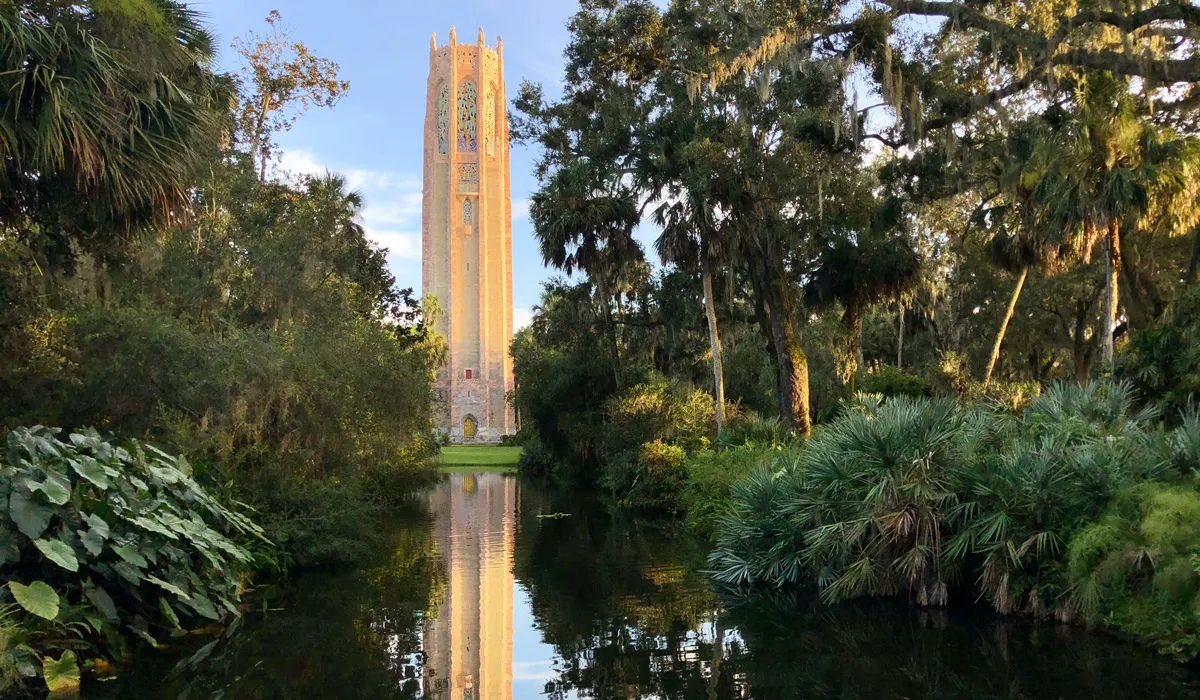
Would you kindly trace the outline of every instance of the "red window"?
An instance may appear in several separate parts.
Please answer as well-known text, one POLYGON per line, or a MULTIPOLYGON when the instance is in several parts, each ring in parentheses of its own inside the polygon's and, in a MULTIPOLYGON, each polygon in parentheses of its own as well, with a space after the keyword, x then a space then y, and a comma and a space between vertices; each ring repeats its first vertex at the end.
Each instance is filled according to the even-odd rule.
POLYGON ((473 377, 473 370, 471 369, 465 369, 465 378, 468 379, 472 379, 473 377))

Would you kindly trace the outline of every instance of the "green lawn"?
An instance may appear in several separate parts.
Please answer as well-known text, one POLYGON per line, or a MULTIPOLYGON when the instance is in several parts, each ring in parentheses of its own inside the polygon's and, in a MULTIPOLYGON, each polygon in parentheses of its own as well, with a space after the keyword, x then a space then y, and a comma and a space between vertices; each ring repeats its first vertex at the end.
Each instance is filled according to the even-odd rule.
POLYGON ((521 451, 521 447, 491 446, 448 446, 441 449, 442 469, 448 471, 510 471, 515 470, 521 451))

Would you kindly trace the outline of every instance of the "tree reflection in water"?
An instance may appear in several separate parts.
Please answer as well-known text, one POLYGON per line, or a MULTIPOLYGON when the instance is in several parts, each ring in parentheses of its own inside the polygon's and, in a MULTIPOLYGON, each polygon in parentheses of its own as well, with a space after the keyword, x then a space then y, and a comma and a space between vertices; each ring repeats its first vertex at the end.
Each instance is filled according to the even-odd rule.
POLYGON ((823 607, 806 596, 762 595, 733 605, 710 586, 702 571, 706 547, 675 529, 624 519, 576 492, 559 492, 491 473, 445 477, 424 502, 389 525, 389 547, 359 571, 306 573, 253 599, 259 608, 217 640, 186 641, 168 652, 141 654, 114 682, 88 688, 85 697, 370 698, 432 698, 486 700, 537 696, 553 698, 913 698, 1059 698, 1198 697, 1196 672, 1115 640, 1056 625, 999 619, 976 609, 927 612, 885 602, 823 607), (545 678, 513 683, 514 657, 540 656, 545 678))

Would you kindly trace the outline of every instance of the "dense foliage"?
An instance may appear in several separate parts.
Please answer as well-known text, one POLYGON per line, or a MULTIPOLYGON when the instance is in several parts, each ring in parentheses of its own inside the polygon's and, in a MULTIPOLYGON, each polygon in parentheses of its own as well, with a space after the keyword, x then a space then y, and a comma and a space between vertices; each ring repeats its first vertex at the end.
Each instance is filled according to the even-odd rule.
MULTIPOLYGON (((382 507, 410 490, 431 470, 430 380, 441 358, 441 341, 425 331, 425 309, 388 271, 386 252, 369 240, 360 222, 362 200, 338 175, 293 176, 278 169, 276 136, 308 106, 330 107, 348 87, 335 65, 289 37, 277 12, 268 17, 272 32, 239 43, 246 63, 241 76, 216 72, 214 41, 192 8, 173 0, 66 2, 0 3, 0 431, 15 440, 3 483, 7 515, 20 528, 5 535, 4 601, 58 596, 60 616, 7 615, 3 626, 47 659, 93 647, 112 659, 130 634, 153 640, 203 618, 218 620, 236 608, 242 568, 268 572, 352 560, 365 554, 382 507), (252 507, 262 532, 217 505, 220 501, 252 507), (74 442, 68 445, 29 425, 59 425, 74 442), (164 453, 137 446, 133 438, 159 445, 164 453)), ((59 658, 52 674, 75 665, 59 658)))
POLYGON ((968 590, 1003 612, 1025 611, 1104 623, 1184 656, 1195 655, 1195 540, 1184 525, 1192 508, 1191 408, 1197 397, 1197 282, 1200 275, 1200 143, 1195 55, 1200 15, 1187 3, 903 2, 831 3, 584 0, 572 20, 561 95, 527 82, 518 96, 515 135, 541 148, 532 216, 544 260, 584 280, 548 286, 531 325, 513 345, 529 465, 606 484, 626 506, 679 514, 715 537, 714 576, 735 587, 812 584, 830 601, 862 596, 900 596, 939 606, 968 590), (738 447, 740 427, 778 419, 774 448, 738 447), (714 397, 706 435, 687 410, 697 389, 714 397), (652 223, 660 269, 652 271, 637 232, 652 223))
POLYGON ((42 674, 51 690, 71 677, 78 681, 77 656, 119 658, 125 645, 121 636, 130 632, 150 642, 239 615, 244 574, 252 567, 251 554, 236 541, 262 537, 262 530, 243 514, 225 507, 194 481, 189 463, 147 444, 116 445, 92 432, 70 434, 68 443, 59 439, 55 429, 40 428, 11 430, 0 463, 0 555, 8 590, 18 607, 4 616, 0 675, 9 678, 42 674))
MULTIPOLYGON (((1150 401, 1165 397, 1172 415, 1188 402, 1191 343, 1175 343, 1191 314, 1188 290, 1196 281, 1200 248, 1194 197, 1200 189, 1200 151, 1190 102, 1137 78, 1155 75, 1191 43, 1200 18, 1160 3, 1133 22, 1174 36, 1174 48, 1147 41, 1145 63, 1113 70, 1106 52, 1116 43, 1112 17, 1085 13, 1080 25, 1104 30, 1087 40, 1023 3, 998 2, 914 34, 901 30, 904 17, 948 17, 945 7, 889 3, 884 8, 757 2, 721 9, 686 0, 660 7, 645 0, 587 0, 571 21, 562 95, 551 100, 540 85, 524 84, 516 103, 514 135, 540 147, 532 220, 546 262, 585 280, 549 285, 530 328, 514 343, 519 406, 541 470, 602 468, 593 432, 570 427, 609 422, 604 403, 654 370, 682 387, 703 387, 718 400, 714 419, 721 430, 726 402, 779 417, 786 428, 804 434, 856 392, 996 400, 1017 411, 1049 383, 1112 373, 1116 345, 1128 345, 1122 370, 1150 401), (1048 35, 1080 52, 1017 78, 1048 35), (654 248, 664 268, 652 273, 636 230, 655 226, 654 248), (1106 57, 1093 63, 1077 58, 1094 50, 1106 57), (1010 94, 983 90, 1010 83, 1010 94)), ((1177 73, 1178 89, 1191 89, 1194 79, 1177 73)))
POLYGON ((923 605, 945 605, 952 597, 982 597, 1002 613, 1023 612, 1069 619, 1080 617, 1120 629, 1183 656, 1194 656, 1197 627, 1191 606, 1200 589, 1200 576, 1190 555, 1200 543, 1188 522, 1200 494, 1195 486, 1198 423, 1193 415, 1177 428, 1164 428, 1153 411, 1136 408, 1129 386, 1092 383, 1086 386, 1056 385, 1017 417, 986 407, 963 408, 951 400, 896 397, 881 404, 868 399, 818 431, 811 442, 793 450, 734 487, 734 510, 716 523, 716 550, 709 561, 717 580, 733 586, 812 585, 829 602, 864 596, 902 596, 923 605))

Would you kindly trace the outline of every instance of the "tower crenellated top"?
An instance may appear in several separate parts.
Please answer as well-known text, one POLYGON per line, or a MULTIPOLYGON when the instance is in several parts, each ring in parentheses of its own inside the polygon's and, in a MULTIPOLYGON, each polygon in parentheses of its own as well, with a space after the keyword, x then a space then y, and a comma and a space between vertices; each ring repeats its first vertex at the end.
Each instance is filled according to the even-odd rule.
POLYGON ((488 46, 485 31, 481 26, 478 30, 476 44, 459 44, 456 27, 452 25, 450 29, 448 43, 443 46, 439 46, 436 32, 431 34, 430 47, 431 54, 440 55, 447 55, 461 50, 474 51, 478 49, 482 54, 485 50, 499 55, 503 54, 503 39, 498 35, 494 46, 488 46))

